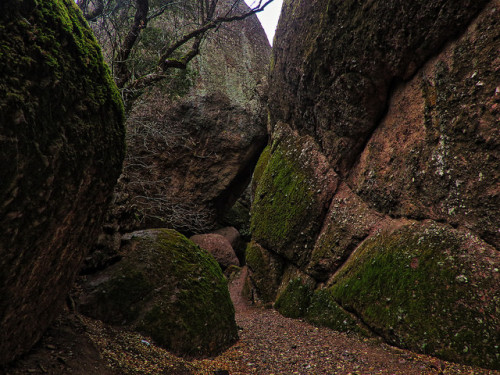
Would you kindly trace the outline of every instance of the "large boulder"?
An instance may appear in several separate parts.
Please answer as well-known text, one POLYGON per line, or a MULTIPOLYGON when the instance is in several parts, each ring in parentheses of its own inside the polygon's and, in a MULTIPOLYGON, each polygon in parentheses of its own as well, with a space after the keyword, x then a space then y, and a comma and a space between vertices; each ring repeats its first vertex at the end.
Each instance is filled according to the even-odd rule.
POLYGON ((207 355, 216 355, 225 349, 237 339, 237 329, 234 317, 234 309, 230 297, 226 281, 219 266, 211 255, 174 230, 164 229, 156 229, 134 232, 124 237, 125 244, 122 249, 123 259, 99 273, 88 276, 82 284, 83 291, 78 300, 78 308, 82 313, 108 323, 130 327, 150 336, 160 345, 178 354, 190 356, 207 355))
POLYGON ((124 152, 123 110, 120 96, 103 61, 100 49, 80 12, 72 0, 4 0, 0 5, 0 166, 2 175, 0 179, 0 337, 0 365, 29 350, 57 314, 84 257, 97 235, 114 186, 121 169, 124 152))
POLYGON ((500 298, 499 267, 500 188, 499 184, 500 60, 496 52, 499 48, 500 1, 368 1, 313 1, 285 1, 279 25, 272 59, 269 102, 273 143, 258 162, 252 211, 252 257, 250 278, 259 295, 275 300, 277 308, 288 316, 301 316, 313 322, 335 328, 379 335, 394 345, 456 361, 491 368, 500 368, 499 345, 500 298), (281 260, 279 272, 270 273, 276 258, 281 260))
MULTIPOLYGON (((121 232, 145 228, 168 226, 184 232, 195 233, 206 233, 213 229, 223 213, 233 205, 250 181, 253 168, 267 141, 267 117, 263 97, 265 92, 267 68, 270 54, 270 47, 265 34, 257 18, 253 16, 242 21, 226 24, 204 42, 199 55, 190 65, 187 70, 169 77, 167 81, 152 88, 135 101, 127 121, 127 154, 123 175, 117 188, 117 198, 112 218, 119 225, 121 232)), ((159 33, 174 34, 180 31, 171 28, 179 12, 167 13, 149 24, 145 32, 150 34, 159 33)), ((220 1, 218 6, 226 7, 234 1, 220 1)), ((249 10, 243 1, 239 6, 249 10)), ((163 46, 153 45, 158 50, 163 46)))
POLYGON ((498 347, 500 331, 500 273, 498 267, 500 260, 499 252, 465 230, 456 230, 451 227, 430 221, 409 223, 397 229, 381 231, 363 243, 334 278, 331 292, 334 300, 349 311, 355 311, 365 324, 391 344, 417 351, 438 356, 447 360, 497 368, 500 364, 498 347))

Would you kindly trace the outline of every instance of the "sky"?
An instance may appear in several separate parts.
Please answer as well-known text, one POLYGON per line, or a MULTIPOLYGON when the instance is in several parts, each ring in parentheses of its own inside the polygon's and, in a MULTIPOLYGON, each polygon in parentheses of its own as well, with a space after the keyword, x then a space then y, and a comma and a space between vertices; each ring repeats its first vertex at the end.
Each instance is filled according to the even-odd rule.
MULTIPOLYGON (((267 35, 271 45, 272 45, 274 35, 275 31, 278 21, 282 5, 283 0, 275 0, 266 7, 264 11, 257 13, 257 17, 258 17, 267 35)), ((250 6, 255 5, 259 2, 255 0, 244 0, 250 6)))

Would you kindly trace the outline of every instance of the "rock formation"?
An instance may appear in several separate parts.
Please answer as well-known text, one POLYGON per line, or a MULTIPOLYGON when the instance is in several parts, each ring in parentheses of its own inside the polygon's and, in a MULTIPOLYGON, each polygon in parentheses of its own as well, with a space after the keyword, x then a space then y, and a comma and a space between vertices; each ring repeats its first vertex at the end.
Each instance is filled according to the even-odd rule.
POLYGON ((102 58, 100 48, 72 0, 49 0, 35 3, 29 0, 5 0, 0 5, 0 169, 0 221, 2 229, 0 236, 0 365, 29 350, 57 314, 84 257, 100 229, 104 213, 121 168, 124 152, 123 110, 121 100, 102 58))
MULTIPOLYGON (((219 216, 231 206, 249 183, 254 165, 267 141, 266 118, 263 97, 270 52, 269 43, 257 18, 253 16, 243 21, 223 25, 202 47, 200 54, 187 71, 177 73, 163 84, 158 85, 142 96, 135 102, 127 122, 128 136, 128 153, 124 167, 124 173, 117 188, 117 196, 113 217, 122 232, 143 228, 165 226, 191 233, 202 233, 212 229, 219 216)), ((168 12, 164 18, 148 25, 149 33, 169 26, 168 12)))
POLYGON ((231 266, 240 266, 240 263, 233 248, 228 240, 223 236, 219 234, 213 233, 208 234, 193 235, 190 240, 212 255, 221 267, 222 271, 231 266))
POLYGON ((285 1, 275 41, 271 65, 269 102, 273 143, 261 156, 256 170, 251 223, 253 241, 247 252, 247 263, 252 271, 250 282, 265 302, 274 301, 282 313, 339 329, 378 335, 391 344, 450 360, 492 368, 500 368, 500 336, 499 171, 500 76, 499 41, 500 1, 424 1, 300 1, 285 1))
POLYGON ((83 292, 79 300, 79 310, 90 316, 112 324, 125 325, 151 336, 158 344, 180 355, 214 355, 226 348, 237 339, 237 329, 234 317, 234 310, 227 287, 227 282, 214 258, 175 230, 157 229, 134 232, 126 236, 126 242, 122 249, 122 260, 103 271, 91 276, 82 284, 83 292))

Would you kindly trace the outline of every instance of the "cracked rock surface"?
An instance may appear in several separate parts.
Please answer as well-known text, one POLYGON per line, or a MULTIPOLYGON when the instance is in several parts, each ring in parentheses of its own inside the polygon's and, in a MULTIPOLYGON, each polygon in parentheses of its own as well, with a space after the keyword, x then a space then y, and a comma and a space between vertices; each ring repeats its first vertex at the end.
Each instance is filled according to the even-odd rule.
POLYGON ((269 105, 271 112, 272 143, 259 162, 252 212, 253 250, 249 252, 250 286, 255 289, 253 297, 273 303, 283 315, 303 318, 342 331, 370 332, 400 347, 454 361, 500 369, 500 321, 499 184, 500 62, 499 57, 500 1, 374 1, 286 1, 278 28, 271 67, 269 105), (265 269, 274 269, 267 285, 261 271, 265 269), (267 260, 280 258, 280 267, 271 267, 267 260))

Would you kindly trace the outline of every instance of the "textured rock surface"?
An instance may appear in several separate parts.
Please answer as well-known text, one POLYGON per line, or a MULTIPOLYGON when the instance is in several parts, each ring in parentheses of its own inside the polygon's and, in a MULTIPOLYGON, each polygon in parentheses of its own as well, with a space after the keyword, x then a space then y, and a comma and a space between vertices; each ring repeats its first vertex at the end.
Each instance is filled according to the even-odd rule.
POLYGON ((135 232, 127 235, 128 242, 122 250, 124 259, 100 273, 90 276, 83 284, 84 292, 79 301, 79 309, 85 314, 112 324, 127 325, 152 337, 157 343, 178 354, 185 355, 214 355, 226 348, 237 339, 237 330, 234 318, 234 309, 230 298, 226 280, 214 258, 175 230, 158 229, 135 232))
POLYGON ((375 332, 381 335, 391 344, 421 352, 436 355, 451 361, 468 363, 481 366, 486 364, 498 368, 500 361, 498 357, 498 338, 500 334, 500 294, 498 290, 500 283, 500 273, 497 267, 500 259, 497 251, 466 231, 455 230, 448 226, 429 221, 410 223, 394 231, 383 231, 364 242, 334 278, 331 290, 334 299, 347 310, 353 311, 375 332))
MULTIPOLYGON (((227 24, 203 44, 200 54, 189 70, 173 78, 165 85, 159 85, 144 95, 135 103, 127 123, 128 133, 128 152, 123 175, 117 190, 118 197, 115 215, 123 231, 146 227, 165 226, 192 233, 203 233, 212 229, 218 217, 233 204, 249 183, 254 165, 267 141, 266 116, 263 99, 270 49, 266 36, 256 17, 250 17, 244 21, 227 24)), ((150 33, 161 30, 162 26, 151 23, 148 27, 150 33)))
POLYGON ((285 1, 272 58, 269 103, 271 113, 272 143, 258 163, 252 213, 253 261, 248 263, 256 293, 272 299, 283 313, 337 329, 376 334, 393 344, 448 359, 491 368, 500 368, 500 317, 499 256, 500 198, 499 174, 500 72, 499 46, 500 1, 319 1, 285 1), (279 273, 273 265, 281 258, 279 273))
POLYGON ((58 308, 68 291, 88 248, 94 240, 101 225, 103 214, 121 169, 124 151, 123 111, 119 95, 102 60, 101 52, 91 32, 73 2, 69 0, 49 0, 41 2, 6 0, 0 6, 0 182, 0 222, 2 230, 0 234, 0 365, 29 350, 58 312, 58 308))
POLYGON ((219 234, 213 234, 204 234, 192 236, 190 240, 212 255, 222 268, 223 270, 227 268, 232 265, 237 266, 241 265, 230 242, 223 236, 219 234))

